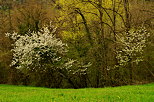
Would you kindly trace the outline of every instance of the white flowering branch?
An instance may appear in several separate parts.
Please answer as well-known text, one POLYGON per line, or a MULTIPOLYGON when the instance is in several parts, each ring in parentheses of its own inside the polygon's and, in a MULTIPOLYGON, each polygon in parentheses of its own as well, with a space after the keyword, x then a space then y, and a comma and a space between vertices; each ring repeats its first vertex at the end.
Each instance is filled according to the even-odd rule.
POLYGON ((143 56, 144 48, 146 47, 146 43, 148 38, 150 35, 145 28, 140 28, 140 29, 133 31, 135 30, 131 30, 123 35, 124 36, 117 36, 117 39, 121 46, 120 47, 118 50, 117 52, 116 50, 117 55, 116 57, 120 66, 124 66, 125 65, 129 62, 135 62, 137 64, 142 61, 143 61, 143 56))
POLYGON ((15 67, 19 69, 25 68, 28 68, 33 67, 33 68, 37 67, 42 67, 42 64, 50 63, 51 65, 57 62, 62 60, 62 55, 66 53, 67 51, 67 45, 63 43, 62 42, 62 41, 54 36, 52 32, 51 33, 47 27, 44 27, 41 31, 36 33, 36 32, 31 33, 31 35, 26 34, 26 35, 23 36, 14 32, 13 34, 7 33, 6 35, 8 36, 15 41, 14 46, 13 50, 12 48, 13 54, 13 60, 11 65, 14 66, 14 65, 18 67, 15 67))
POLYGON ((57 68, 60 70, 66 70, 68 74, 73 74, 77 72, 81 72, 79 73, 85 72, 85 71, 88 66, 86 67, 82 66, 82 68, 80 68, 77 66, 75 65, 81 65, 77 63, 79 62, 75 60, 70 60, 69 58, 65 58, 64 54, 65 55, 67 51, 67 44, 65 44, 59 39, 55 37, 53 33, 57 30, 55 29, 54 28, 51 32, 47 27, 44 27, 43 29, 38 32, 34 32, 29 34, 21 35, 17 33, 14 32, 13 34, 9 33, 5 34, 16 42, 13 44, 14 48, 12 49, 13 53, 13 58, 11 66, 15 66, 18 69, 23 70, 40 71, 40 70, 45 72, 47 68, 52 68, 56 70, 57 68))

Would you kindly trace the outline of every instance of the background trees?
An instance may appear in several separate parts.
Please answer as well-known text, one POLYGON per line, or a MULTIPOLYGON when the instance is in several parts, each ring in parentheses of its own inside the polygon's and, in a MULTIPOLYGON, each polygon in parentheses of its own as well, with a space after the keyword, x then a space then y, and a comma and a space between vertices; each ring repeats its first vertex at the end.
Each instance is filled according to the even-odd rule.
MULTIPOLYGON (((11 55, 10 50, 12 41, 5 37, 5 32, 10 32, 17 31, 20 35, 29 34, 33 32, 38 32, 45 25, 53 25, 57 27, 55 34, 56 37, 60 38, 63 42, 67 43, 69 47, 66 56, 72 59, 76 59, 77 61, 73 62, 75 66, 73 68, 77 69, 84 68, 89 62, 92 63, 86 71, 85 69, 86 74, 76 73, 76 76, 67 72, 63 70, 62 76, 58 76, 59 71, 53 71, 51 75, 56 78, 54 83, 58 82, 51 87, 68 87, 67 83, 72 83, 71 85, 76 88, 83 87, 96 87, 113 86, 127 84, 135 84, 139 82, 146 82, 153 81, 153 75, 154 71, 153 64, 153 39, 153 2, 147 1, 141 0, 143 1, 133 0, 130 1, 126 0, 61 0, 31 0, 13 1, 10 0, 6 1, 1 1, 1 19, 2 23, 0 29, 2 37, 1 44, 1 53, 0 53, 2 61, 1 62, 2 69, 1 72, 3 76, 2 77, 5 81, 2 83, 6 82, 12 78, 17 80, 17 73, 24 77, 18 81, 20 83, 25 82, 28 80, 27 76, 24 76, 23 73, 16 69, 13 70, 11 76, 8 77, 7 73, 8 73, 13 69, 8 66, 11 60, 11 55), (143 44, 147 47, 142 48, 143 61, 139 62, 138 65, 132 64, 128 64, 130 61, 126 61, 126 66, 120 66, 119 60, 123 58, 122 56, 125 55, 122 51, 125 43, 128 43, 132 38, 131 34, 134 34, 136 40, 132 40, 132 44, 141 42, 141 39, 147 39, 143 44), (147 31, 138 30, 142 25, 147 31), (140 39, 139 34, 146 35, 140 39), (64 86, 56 86, 63 82, 64 86), (117 57, 120 51, 122 57, 117 57), (150 36, 146 38, 149 32, 150 36), (3 25, 7 25, 4 29, 3 25)), ((51 73, 46 73, 41 76, 40 80, 48 80, 48 82, 52 82, 55 79, 51 78, 47 79, 47 75, 51 73)), ((131 50, 133 47, 130 45, 128 49, 132 51, 134 55, 136 53, 131 50)), ((132 58, 136 59, 141 56, 137 54, 132 58)), ((40 81, 38 85, 39 87, 41 83, 46 83, 40 81)), ((140 45, 135 45, 136 50, 140 45)), ((37 75, 41 75, 38 72, 37 75)), ((41 85, 44 86, 45 84, 41 85)))

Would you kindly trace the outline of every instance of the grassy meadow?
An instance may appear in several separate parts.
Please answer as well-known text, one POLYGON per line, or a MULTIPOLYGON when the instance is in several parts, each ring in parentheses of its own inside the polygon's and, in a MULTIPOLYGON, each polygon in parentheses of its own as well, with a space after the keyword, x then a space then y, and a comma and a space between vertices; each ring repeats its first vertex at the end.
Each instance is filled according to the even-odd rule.
POLYGON ((138 85, 126 86, 116 87, 98 88, 93 88, 75 89, 55 89, 36 87, 16 86, 12 85, 0 85, 0 102, 154 102, 154 83, 150 83, 152 84, 138 85))

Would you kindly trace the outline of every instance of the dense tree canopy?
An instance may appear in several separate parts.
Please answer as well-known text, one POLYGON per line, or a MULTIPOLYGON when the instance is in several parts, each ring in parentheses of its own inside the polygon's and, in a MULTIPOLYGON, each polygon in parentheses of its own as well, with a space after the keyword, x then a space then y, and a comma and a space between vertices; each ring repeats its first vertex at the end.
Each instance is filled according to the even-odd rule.
POLYGON ((54 87, 66 88, 97 87, 114 86, 128 84, 136 84, 154 81, 154 51, 153 53, 154 45, 154 15, 153 1, 143 0, 0 0, 0 77, 0 83, 19 84, 39 86, 54 87), (53 26, 57 28, 54 32, 53 26), (6 34, 13 38, 6 37, 6 34))

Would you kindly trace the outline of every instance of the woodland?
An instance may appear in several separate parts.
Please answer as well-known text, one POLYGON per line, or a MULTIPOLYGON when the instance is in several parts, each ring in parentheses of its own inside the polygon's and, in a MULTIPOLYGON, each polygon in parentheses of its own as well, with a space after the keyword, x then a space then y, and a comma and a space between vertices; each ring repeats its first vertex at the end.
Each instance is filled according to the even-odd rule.
POLYGON ((141 84, 154 82, 154 0, 0 0, 0 84, 4 84, 23 85, 56 88, 90 88, 88 87, 97 88, 102 87, 141 84))

